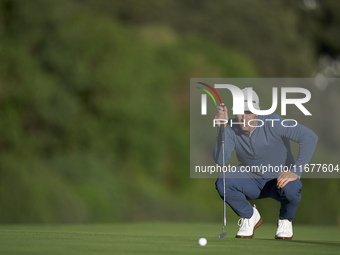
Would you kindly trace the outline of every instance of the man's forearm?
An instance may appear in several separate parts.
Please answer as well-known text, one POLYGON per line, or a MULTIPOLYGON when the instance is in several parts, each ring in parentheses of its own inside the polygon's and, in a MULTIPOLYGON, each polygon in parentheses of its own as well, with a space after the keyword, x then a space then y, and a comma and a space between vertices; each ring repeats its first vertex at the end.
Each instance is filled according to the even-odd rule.
POLYGON ((295 173, 301 176, 303 170, 305 165, 308 164, 312 157, 317 143, 318 137, 317 135, 310 130, 308 131, 310 132, 305 133, 301 142, 299 142, 299 150, 297 159, 295 165, 295 173))
MULTIPOLYGON (((222 159, 222 146, 220 129, 217 129, 217 134, 214 146, 213 153, 213 157, 216 163, 216 164, 221 165, 223 164, 222 159)), ((228 139, 228 130, 226 129, 231 128, 227 126, 224 130, 225 132, 225 137, 224 135, 225 141, 225 163, 230 159, 231 153, 234 148, 234 145, 231 139, 228 139)))

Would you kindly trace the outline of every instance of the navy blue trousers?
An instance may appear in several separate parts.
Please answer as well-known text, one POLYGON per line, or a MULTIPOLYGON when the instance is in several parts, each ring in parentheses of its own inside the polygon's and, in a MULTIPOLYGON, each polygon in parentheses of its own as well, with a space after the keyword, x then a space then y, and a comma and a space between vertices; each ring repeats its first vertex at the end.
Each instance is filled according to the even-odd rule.
MULTIPOLYGON (((284 188, 278 189, 276 186, 277 179, 272 179, 252 178, 248 173, 241 173, 235 174, 227 172, 226 174, 226 194, 225 201, 234 211, 237 215, 243 218, 249 218, 253 215, 253 210, 251 205, 247 199, 258 199, 270 197, 280 202, 281 206, 279 214, 279 219, 287 219, 291 221, 294 219, 297 207, 301 198, 301 191, 302 185, 300 179, 287 183, 284 188), (243 175, 241 179, 239 174, 243 175)), ((215 184, 218 192, 223 200, 223 173, 218 178, 215 184)))

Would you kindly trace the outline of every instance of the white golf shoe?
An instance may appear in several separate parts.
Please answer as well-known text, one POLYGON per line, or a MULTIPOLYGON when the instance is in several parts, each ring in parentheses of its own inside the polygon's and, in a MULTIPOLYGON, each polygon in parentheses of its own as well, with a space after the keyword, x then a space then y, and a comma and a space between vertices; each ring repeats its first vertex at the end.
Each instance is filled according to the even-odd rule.
POLYGON ((236 238, 251 238, 254 236, 254 232, 256 228, 257 228, 261 225, 262 221, 262 219, 255 205, 254 204, 253 210, 253 214, 251 218, 240 218, 238 224, 240 227, 238 232, 237 233, 236 238))
POLYGON ((292 222, 286 219, 282 220, 279 219, 278 222, 278 226, 277 231, 275 237, 275 239, 292 239, 293 235, 293 233, 292 222))

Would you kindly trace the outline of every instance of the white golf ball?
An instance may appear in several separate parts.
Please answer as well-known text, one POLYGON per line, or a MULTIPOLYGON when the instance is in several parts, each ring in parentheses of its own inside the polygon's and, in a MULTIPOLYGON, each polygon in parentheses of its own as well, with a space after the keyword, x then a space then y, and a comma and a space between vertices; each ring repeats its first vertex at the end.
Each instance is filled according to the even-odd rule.
POLYGON ((204 246, 208 243, 207 242, 206 238, 200 238, 198 242, 200 246, 204 246))

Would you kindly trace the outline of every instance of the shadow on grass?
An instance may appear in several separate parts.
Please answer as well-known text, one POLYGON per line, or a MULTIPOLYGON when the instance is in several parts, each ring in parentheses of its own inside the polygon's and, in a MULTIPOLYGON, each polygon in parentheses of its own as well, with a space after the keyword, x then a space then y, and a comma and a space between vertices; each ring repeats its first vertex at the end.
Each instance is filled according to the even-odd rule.
POLYGON ((272 239, 260 239, 262 240, 278 242, 284 242, 295 243, 308 244, 325 245, 329 246, 329 245, 337 247, 340 247, 340 242, 332 241, 327 242, 323 241, 316 241, 298 240, 290 240, 272 239))

